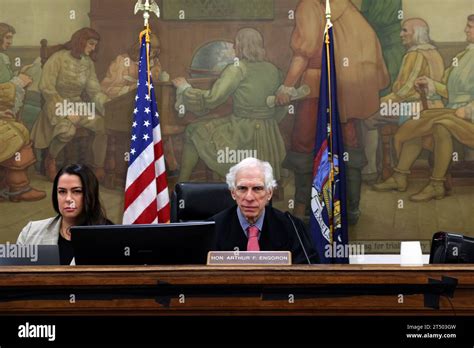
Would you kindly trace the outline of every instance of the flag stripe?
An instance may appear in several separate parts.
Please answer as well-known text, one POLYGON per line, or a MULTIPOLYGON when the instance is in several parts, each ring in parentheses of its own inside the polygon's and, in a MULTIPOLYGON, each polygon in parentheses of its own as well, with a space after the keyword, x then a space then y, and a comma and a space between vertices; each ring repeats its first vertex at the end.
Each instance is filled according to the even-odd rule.
POLYGON ((167 191, 168 189, 167 184, 165 180, 163 180, 163 177, 166 176, 166 173, 162 173, 161 175, 156 178, 157 190, 157 192, 161 193, 162 192, 165 190, 167 191))
POLYGON ((169 222, 170 210, 170 205, 168 201, 167 205, 158 211, 158 219, 159 221, 164 223, 169 222))
POLYGON ((165 207, 169 202, 169 198, 168 189, 162 191, 157 195, 156 199, 159 207, 165 207))
POLYGON ((126 188, 128 188, 131 184, 137 180, 140 175, 150 164, 154 163, 153 146, 151 143, 143 152, 141 156, 136 159, 133 163, 130 163, 127 171, 126 188))
POLYGON ((148 186, 151 182, 155 180, 155 166, 152 162, 139 176, 126 190, 125 201, 125 208, 126 210, 137 198, 141 193, 144 185, 148 186))
POLYGON ((149 224, 154 223, 152 222, 156 220, 157 213, 156 215, 157 209, 157 204, 156 200, 154 200, 146 207, 133 223, 134 224, 149 224))
POLYGON ((133 202, 133 203, 128 206, 124 213, 124 218, 127 217, 127 223, 132 223, 137 219, 144 207, 148 207, 151 202, 156 201, 157 194, 156 191, 156 183, 152 182, 149 186, 142 190, 140 194, 133 202))
POLYGON ((155 144, 154 145, 154 154, 155 158, 160 159, 163 157, 163 150, 162 143, 161 141, 155 144))

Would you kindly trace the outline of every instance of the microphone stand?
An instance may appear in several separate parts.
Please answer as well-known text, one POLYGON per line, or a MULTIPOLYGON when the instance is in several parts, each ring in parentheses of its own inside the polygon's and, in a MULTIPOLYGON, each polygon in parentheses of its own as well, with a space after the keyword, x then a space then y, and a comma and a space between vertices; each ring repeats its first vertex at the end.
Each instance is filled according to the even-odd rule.
POLYGON ((306 259, 308 263, 308 264, 312 264, 311 263, 306 250, 303 243, 299 233, 292 218, 290 213, 288 212, 286 212, 287 217, 288 217, 292 224, 295 232, 298 238, 300 244, 302 248, 306 259))

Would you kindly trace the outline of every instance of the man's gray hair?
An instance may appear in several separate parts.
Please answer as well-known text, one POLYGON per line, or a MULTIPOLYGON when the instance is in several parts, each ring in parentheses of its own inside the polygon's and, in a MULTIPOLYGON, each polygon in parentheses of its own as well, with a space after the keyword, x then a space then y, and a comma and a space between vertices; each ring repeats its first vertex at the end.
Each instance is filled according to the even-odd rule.
POLYGON ((245 169, 253 168, 257 168, 261 170, 264 175, 265 185, 266 190, 272 190, 277 187, 277 183, 274 179, 272 166, 268 162, 257 159, 252 157, 248 157, 243 160, 237 164, 231 167, 226 177, 226 181, 228 185, 230 190, 236 189, 236 177, 238 172, 245 169))
POLYGON ((251 62, 260 62, 265 60, 266 51, 265 53, 263 38, 260 32, 255 29, 251 28, 243 28, 238 31, 235 38, 235 47, 236 53, 239 58, 243 58, 248 60, 251 62))
POLYGON ((414 43, 417 45, 430 43, 431 42, 430 35, 430 31, 428 23, 424 20, 420 18, 410 18, 405 21, 406 22, 410 22, 408 21, 414 22, 413 27, 413 33, 414 31, 413 37, 414 43))
POLYGON ((414 27, 414 40, 416 44, 423 44, 430 43, 431 41, 429 34, 429 28, 427 25, 426 27, 422 26, 418 26, 414 27))

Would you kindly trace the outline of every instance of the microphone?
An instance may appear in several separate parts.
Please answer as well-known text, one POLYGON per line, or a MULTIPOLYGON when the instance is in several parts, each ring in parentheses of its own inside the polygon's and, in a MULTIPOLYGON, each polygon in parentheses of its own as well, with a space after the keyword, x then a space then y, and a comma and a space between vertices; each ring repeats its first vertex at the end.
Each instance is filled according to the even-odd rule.
POLYGON ((311 263, 306 250, 303 243, 299 233, 293 220, 290 213, 287 211, 285 213, 291 222, 293 226, 295 232, 298 238, 300 244, 302 248, 306 259, 309 265, 311 263))

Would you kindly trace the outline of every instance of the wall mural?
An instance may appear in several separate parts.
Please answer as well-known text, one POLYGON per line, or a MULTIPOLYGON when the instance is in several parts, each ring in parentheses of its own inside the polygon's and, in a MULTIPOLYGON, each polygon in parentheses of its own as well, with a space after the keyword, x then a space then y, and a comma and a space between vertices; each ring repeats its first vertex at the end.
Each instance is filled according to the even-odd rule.
MULTIPOLYGON (((400 240, 421 240, 426 253, 433 233, 442 230, 474 235, 474 100, 474 7, 468 2, 459 2, 456 18, 434 6, 423 16, 425 3, 412 0, 332 0, 332 20, 334 24, 339 105, 346 157, 350 242, 365 244, 366 253, 397 252, 400 240)), ((164 20, 152 19, 151 58, 156 97, 161 115, 165 157, 170 191, 178 181, 222 181, 228 168, 249 155, 272 163, 278 183, 273 205, 308 220, 313 150, 316 122, 325 6, 321 0, 209 1, 164 0, 159 2, 164 20)), ((0 243, 14 242, 21 229, 28 221, 51 216, 51 182, 59 168, 68 162, 89 163, 101 183, 101 194, 109 219, 120 224, 123 211, 123 192, 130 140, 130 130, 138 71, 138 37, 142 17, 133 17, 133 1, 92 0, 79 11, 88 12, 88 23, 66 22, 61 30, 69 36, 62 41, 49 39, 56 29, 46 25, 42 42, 29 43, 24 32, 42 30, 41 16, 33 23, 24 23, 8 11, 15 3, 6 1, 0 14, 0 243), (21 33, 23 44, 17 44, 16 36, 21 33)), ((28 10, 39 11, 32 0, 28 10)))

